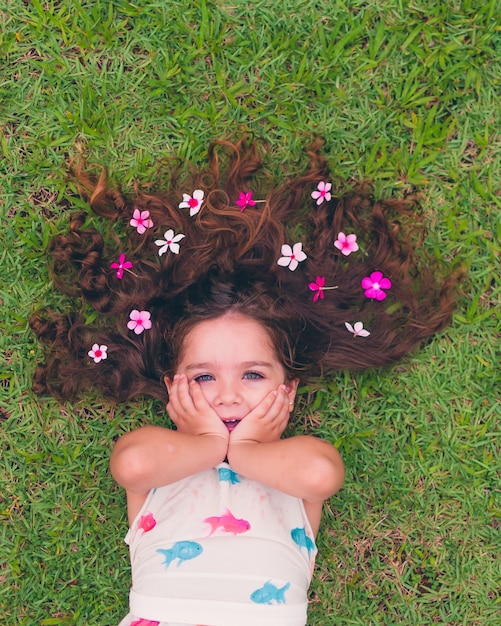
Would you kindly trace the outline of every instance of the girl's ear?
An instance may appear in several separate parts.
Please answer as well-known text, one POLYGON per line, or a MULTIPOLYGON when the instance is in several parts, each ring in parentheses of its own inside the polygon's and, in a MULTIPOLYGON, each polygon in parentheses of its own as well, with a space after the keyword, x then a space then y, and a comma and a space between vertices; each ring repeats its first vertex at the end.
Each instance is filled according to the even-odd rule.
POLYGON ((291 411, 293 406, 299 382, 298 378, 287 381, 286 385, 286 389, 289 399, 291 409, 291 411))
POLYGON ((169 395, 170 394, 172 382, 170 378, 168 376, 164 376, 164 382, 168 391, 169 395))

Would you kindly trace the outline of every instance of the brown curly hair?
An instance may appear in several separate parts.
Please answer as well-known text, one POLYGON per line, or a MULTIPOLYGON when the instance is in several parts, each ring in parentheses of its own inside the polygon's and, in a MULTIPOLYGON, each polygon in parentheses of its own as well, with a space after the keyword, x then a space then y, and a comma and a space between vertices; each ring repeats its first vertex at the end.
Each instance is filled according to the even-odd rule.
POLYGON ((305 174, 275 185, 270 176, 259 174, 263 164, 261 145, 242 139, 234 144, 219 140, 209 148, 207 169, 198 171, 178 163, 172 166, 167 190, 153 193, 138 192, 131 199, 109 183, 105 168, 95 177, 83 160, 72 164, 72 176, 94 213, 108 221, 105 237, 95 225, 87 225, 89 217, 83 210, 71 215, 69 234, 55 236, 50 246, 52 278, 56 287, 75 301, 74 310, 63 316, 43 309, 32 316, 31 327, 48 348, 47 358, 34 375, 34 390, 71 400, 92 387, 110 400, 125 401, 143 393, 164 400, 168 399, 162 376, 173 374, 184 337, 198 321, 215 318, 235 310, 256 319, 266 328, 289 377, 304 380, 336 370, 357 370, 392 364, 449 323, 454 305, 454 290, 458 273, 442 273, 436 259, 428 260, 421 244, 425 235, 416 198, 374 200, 367 184, 317 206, 310 196, 320 181, 328 180, 330 169, 317 141, 308 152, 309 167, 305 174), (392 288, 383 302, 367 299, 361 286, 362 278, 377 270, 392 280, 392 288), (308 259, 294 271, 277 265, 283 243, 301 240, 308 259), (185 234, 179 254, 167 253, 160 257, 154 242, 168 229, 185 234), (178 206, 183 192, 202 189, 205 194, 203 209, 194 218, 178 206), (126 327, 132 309, 150 310, 153 327, 137 336, 126 327), (360 250, 346 257, 332 244, 340 232, 357 234, 360 250), (141 235, 129 225, 134 209, 148 211, 154 226, 141 235), (323 276, 329 285, 337 287, 315 303, 308 285, 323 276), (122 252, 134 266, 119 280, 110 265, 122 252), (235 203, 240 193, 252 190, 254 197, 266 200, 242 211, 235 203), (93 343, 108 345, 107 359, 97 364, 87 355, 93 343), (370 331, 369 338, 353 337, 344 324, 361 320, 370 331), (86 325, 82 311, 87 302, 99 313, 96 323, 86 325))

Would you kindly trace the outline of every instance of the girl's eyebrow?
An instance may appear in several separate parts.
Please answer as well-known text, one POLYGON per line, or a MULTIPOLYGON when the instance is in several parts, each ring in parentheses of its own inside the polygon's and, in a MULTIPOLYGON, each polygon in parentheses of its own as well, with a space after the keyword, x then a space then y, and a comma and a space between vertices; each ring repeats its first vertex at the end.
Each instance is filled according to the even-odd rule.
MULTIPOLYGON (((273 364, 269 362, 263 361, 249 361, 235 364, 245 369, 255 367, 263 367, 271 369, 273 368, 273 364)), ((214 368, 214 363, 206 362, 202 362, 200 363, 194 363, 188 364, 185 368, 186 371, 196 370, 198 369, 202 370, 214 368)))

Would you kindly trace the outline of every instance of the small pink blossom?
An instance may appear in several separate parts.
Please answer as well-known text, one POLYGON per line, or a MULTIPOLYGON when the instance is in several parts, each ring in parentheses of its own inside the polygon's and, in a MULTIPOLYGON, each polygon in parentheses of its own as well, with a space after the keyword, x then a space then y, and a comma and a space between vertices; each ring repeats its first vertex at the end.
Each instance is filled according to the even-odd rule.
POLYGON ((334 241, 334 245, 337 249, 341 251, 343 255, 348 256, 351 252, 355 252, 359 250, 359 246, 356 242, 357 236, 354 234, 350 234, 346 235, 342 232, 339 232, 338 237, 336 241, 334 241))
POLYGON ((281 252, 283 256, 278 259, 277 264, 284 267, 289 267, 290 270, 293 271, 297 268, 299 263, 305 260, 307 256, 302 249, 302 243, 298 242, 291 246, 287 244, 283 244, 281 248, 281 252))
POLYGON ((130 225, 136 228, 139 234, 144 234, 147 228, 153 227, 153 222, 150 218, 150 211, 141 211, 138 209, 134 209, 133 217, 130 221, 130 225))
POLYGON ((130 330, 134 330, 135 334, 141 334, 145 330, 152 328, 151 315, 149 311, 143 311, 133 310, 130 314, 130 320, 127 324, 127 328, 130 330))
POLYGON ((240 208, 240 211, 244 211, 247 206, 255 206, 257 202, 252 199, 252 192, 245 193, 241 192, 240 191, 239 198, 236 202, 237 206, 241 207, 240 208))
POLYGON ((102 359, 103 360, 107 359, 107 351, 108 347, 105 345, 100 345, 96 343, 92 345, 92 349, 88 351, 88 356, 93 359, 95 363, 99 363, 102 359))
POLYGON ((186 236, 183 234, 174 235, 174 232, 171 228, 164 233, 164 239, 160 240, 156 240, 155 243, 159 248, 158 252, 160 257, 169 250, 175 254, 179 254, 180 246, 178 242, 182 240, 186 236))
POLYGON ((363 328, 363 323, 359 321, 360 322, 355 322, 353 326, 349 323, 345 321, 345 326, 349 332, 354 334, 354 336, 368 337, 371 333, 367 330, 363 328))
POLYGON ((199 189, 193 192, 192 197, 188 194, 183 193, 183 201, 179 204, 179 208, 189 208, 191 217, 197 214, 201 209, 204 197, 204 191, 199 189))
POLYGON ((159 626, 160 622, 158 621, 151 620, 142 618, 139 619, 134 621, 129 625, 132 626, 159 626))
POLYGON ((316 204, 318 205, 322 204, 324 200, 329 201, 331 200, 331 195, 330 191, 333 185, 329 182, 322 181, 318 183, 317 189, 311 193, 311 197, 316 200, 316 204))
POLYGON ((317 276, 315 281, 308 284, 310 290, 315 292, 313 297, 313 301, 316 302, 319 298, 324 300, 324 293, 325 277, 317 276))
POLYGON ((118 263, 114 262, 110 264, 110 268, 117 269, 116 275, 118 279, 122 279, 124 271, 129 269, 133 267, 132 263, 126 260, 125 254, 120 254, 118 263))
POLYGON ((361 282, 361 286, 365 291, 365 296, 368 298, 380 301, 385 299, 387 295, 384 290, 389 290, 392 286, 390 279, 383 277, 383 273, 379 271, 375 271, 368 276, 363 278, 361 282))

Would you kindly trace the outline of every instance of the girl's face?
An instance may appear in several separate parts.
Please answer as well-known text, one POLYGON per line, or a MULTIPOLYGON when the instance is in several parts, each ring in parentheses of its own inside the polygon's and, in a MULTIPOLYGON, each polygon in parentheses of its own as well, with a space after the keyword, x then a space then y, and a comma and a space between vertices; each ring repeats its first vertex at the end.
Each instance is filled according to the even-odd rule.
POLYGON ((198 323, 188 334, 183 343, 181 355, 176 374, 186 374, 188 381, 197 381, 207 402, 231 430, 273 390, 277 389, 280 384, 286 384, 289 401, 293 404, 299 380, 287 381, 284 369, 277 356, 268 333, 263 326, 253 319, 240 314, 234 314, 198 323))

